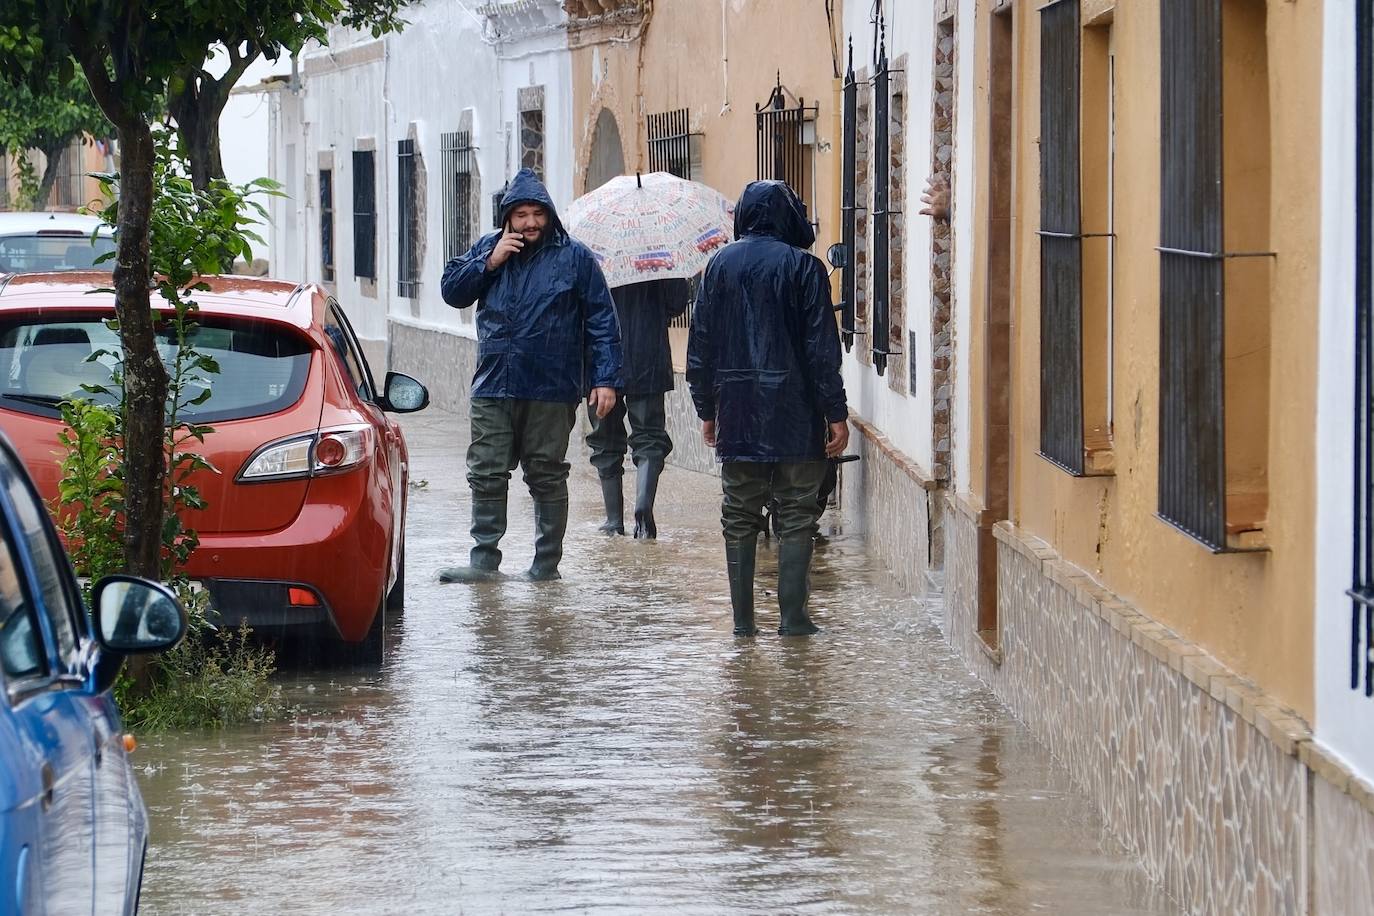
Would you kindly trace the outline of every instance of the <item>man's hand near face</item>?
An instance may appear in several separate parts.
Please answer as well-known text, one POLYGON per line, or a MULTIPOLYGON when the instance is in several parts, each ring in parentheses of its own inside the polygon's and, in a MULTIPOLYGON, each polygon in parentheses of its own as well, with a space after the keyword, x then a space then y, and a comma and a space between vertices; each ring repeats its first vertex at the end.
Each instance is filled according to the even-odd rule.
POLYGON ((524 248, 525 240, 521 234, 507 230, 498 241, 495 247, 487 259, 486 268, 489 271, 497 269, 513 255, 524 248))

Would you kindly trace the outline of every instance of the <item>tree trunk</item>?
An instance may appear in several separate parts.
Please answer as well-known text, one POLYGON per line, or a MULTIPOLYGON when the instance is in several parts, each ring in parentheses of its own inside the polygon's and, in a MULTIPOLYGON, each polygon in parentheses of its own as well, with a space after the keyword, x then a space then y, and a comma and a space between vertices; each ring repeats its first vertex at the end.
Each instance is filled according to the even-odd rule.
POLYGON ((204 190, 212 180, 225 178, 221 155, 219 132, 219 119, 223 106, 210 110, 204 110, 206 106, 192 102, 178 107, 175 115, 180 133, 189 159, 193 186, 198 190, 204 190))
POLYGON ((46 163, 35 198, 32 202, 32 210, 39 211, 47 209, 52 191, 60 168, 63 157, 67 154, 70 138, 64 138, 64 141, 51 148, 42 148, 46 163))
POLYGON ((164 428, 168 376, 156 346, 150 295, 149 236, 153 197, 154 145, 148 122, 136 116, 118 122, 118 136, 121 152, 117 256, 113 273, 120 338, 124 353, 124 459, 126 522, 124 541, 126 565, 129 573, 160 580, 165 475, 164 428))

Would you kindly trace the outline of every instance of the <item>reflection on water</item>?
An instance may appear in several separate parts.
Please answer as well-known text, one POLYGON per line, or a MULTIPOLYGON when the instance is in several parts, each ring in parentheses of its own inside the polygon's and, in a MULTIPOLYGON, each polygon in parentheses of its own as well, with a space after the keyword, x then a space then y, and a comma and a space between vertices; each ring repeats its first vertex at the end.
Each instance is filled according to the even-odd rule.
MULTIPOLYGON (((409 423, 414 476, 430 484, 411 493, 408 605, 381 671, 296 671, 285 676, 285 692, 298 711, 284 722, 214 734, 143 739, 136 760, 154 825, 143 904, 148 913, 373 913, 680 912, 1158 913, 1176 910, 1102 832, 1101 825, 1048 757, 942 645, 930 606, 900 599, 854 535, 839 535, 817 551, 814 615, 826 633, 810 641, 776 639, 773 555, 761 550, 759 607, 765 635, 751 642, 731 638, 715 480, 670 470, 664 480, 660 543, 597 536, 595 479, 577 470, 564 581, 537 585, 514 580, 469 587, 434 583, 431 571, 462 557, 466 497, 461 476, 451 478, 454 418, 435 413, 409 423)), ((527 500, 514 500, 507 564, 521 570, 532 539, 527 500)))

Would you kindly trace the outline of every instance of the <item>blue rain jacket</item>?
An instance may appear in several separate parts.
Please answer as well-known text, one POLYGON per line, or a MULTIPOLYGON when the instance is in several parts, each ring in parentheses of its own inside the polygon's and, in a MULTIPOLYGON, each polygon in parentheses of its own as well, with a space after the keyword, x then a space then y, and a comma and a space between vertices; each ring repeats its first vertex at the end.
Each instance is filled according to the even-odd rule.
POLYGON ((620 336, 611 295, 596 259, 589 249, 567 235, 547 190, 530 169, 522 169, 511 181, 501 203, 501 222, 504 226, 511 209, 522 203, 536 202, 549 210, 549 226, 539 247, 518 252, 492 272, 485 264, 501 235, 499 231, 481 237, 467 253, 447 263, 441 282, 441 294, 447 304, 463 309, 477 302, 478 364, 472 387, 472 397, 532 400, 572 403, 581 400, 594 387, 622 388, 622 358, 620 336))
POLYGON ((717 252, 708 264, 696 300, 688 346, 687 379, 699 418, 716 421, 718 461, 798 462, 823 459, 827 423, 844 421, 849 414, 841 374, 841 350, 826 271, 821 262, 806 250, 815 240, 801 200, 781 181, 757 181, 747 185, 735 209, 735 241, 717 252))

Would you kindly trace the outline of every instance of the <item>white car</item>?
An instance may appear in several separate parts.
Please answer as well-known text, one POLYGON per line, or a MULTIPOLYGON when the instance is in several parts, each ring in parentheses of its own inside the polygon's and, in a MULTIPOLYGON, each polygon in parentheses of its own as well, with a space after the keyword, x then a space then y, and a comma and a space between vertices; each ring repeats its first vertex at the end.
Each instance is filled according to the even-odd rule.
POLYGON ((112 230, 96 217, 71 213, 25 212, 0 212, 0 274, 36 272, 88 270, 92 269, 109 270, 114 266, 110 262, 94 263, 102 255, 115 249, 115 240, 112 230))

